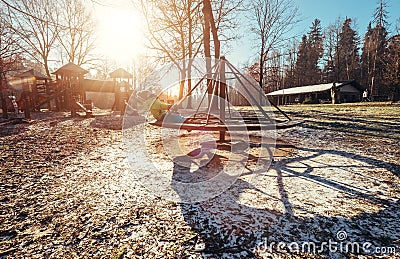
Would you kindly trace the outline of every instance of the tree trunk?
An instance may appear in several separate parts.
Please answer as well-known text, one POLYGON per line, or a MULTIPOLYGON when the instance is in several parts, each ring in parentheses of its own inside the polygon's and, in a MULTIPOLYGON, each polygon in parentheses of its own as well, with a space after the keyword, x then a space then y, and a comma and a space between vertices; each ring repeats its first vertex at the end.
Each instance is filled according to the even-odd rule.
POLYGON ((203 0, 203 7, 202 11, 204 16, 204 32, 203 30, 204 35, 203 39, 204 43, 204 50, 206 61, 207 84, 208 99, 209 105, 212 109, 217 109, 217 103, 215 102, 211 102, 214 98, 210 98, 213 93, 213 87, 214 83, 212 79, 212 74, 211 67, 212 69, 211 58, 211 23, 212 17, 211 19, 212 14, 211 5, 209 0, 203 0))
MULTIPOLYGON (((192 74, 191 76, 192 62, 190 58, 188 66, 187 83, 188 93, 192 90, 191 78, 192 74)), ((189 96, 188 94, 187 106, 188 109, 191 109, 192 107, 192 98, 191 93, 189 96)))
POLYGON ((8 113, 6 99, 8 97, 4 96, 4 92, 6 88, 6 81, 5 76, 3 72, 3 63, 1 57, 0 59, 0 99, 2 111, 2 114, 3 118, 8 118, 8 113))
POLYGON ((4 91, 1 86, 0 89, 0 98, 2 110, 2 114, 3 118, 8 118, 8 112, 7 108, 6 97, 4 95, 4 91))
MULTIPOLYGON (((189 38, 188 41, 188 54, 189 58, 187 72, 187 82, 188 92, 189 94, 192 88, 191 81, 191 74, 193 54, 192 45, 192 24, 191 5, 192 1, 189 1, 188 4, 188 10, 187 8, 188 14, 188 34, 189 38)), ((189 96, 188 94, 187 107, 189 109, 193 108, 192 107, 192 98, 191 93, 189 96)))
POLYGON ((183 97, 184 88, 186 79, 186 64, 184 63, 186 63, 183 59, 183 64, 180 70, 180 75, 181 73, 180 78, 181 76, 180 80, 179 89, 179 94, 178 98, 180 101, 183 97))
MULTIPOLYGON (((184 36, 185 36, 183 33, 179 36, 181 36, 181 42, 182 56, 182 60, 181 73, 180 84, 179 95, 179 99, 180 101, 183 97, 184 88, 186 79, 186 63, 185 59, 186 57, 185 44, 185 40, 184 36)), ((183 28, 183 24, 180 24, 180 27, 183 28)), ((190 38, 190 35, 189 36, 190 38)))
POLYGON ((181 100, 183 98, 183 94, 186 78, 186 65, 184 59, 183 61, 183 66, 181 68, 181 72, 180 70, 181 76, 180 74, 181 79, 180 77, 179 90, 179 95, 178 99, 181 100))
POLYGON ((260 92, 259 96, 260 100, 259 100, 261 104, 262 102, 262 97, 264 80, 264 56, 265 46, 265 42, 264 38, 262 38, 261 47, 260 57, 259 74, 259 82, 260 92))
POLYGON ((25 91, 21 94, 23 94, 24 106, 24 113, 25 119, 31 119, 31 99, 30 101, 31 94, 29 92, 25 91))
POLYGON ((396 102, 400 101, 400 85, 396 85, 398 86, 394 86, 392 91, 391 100, 393 103, 396 102))

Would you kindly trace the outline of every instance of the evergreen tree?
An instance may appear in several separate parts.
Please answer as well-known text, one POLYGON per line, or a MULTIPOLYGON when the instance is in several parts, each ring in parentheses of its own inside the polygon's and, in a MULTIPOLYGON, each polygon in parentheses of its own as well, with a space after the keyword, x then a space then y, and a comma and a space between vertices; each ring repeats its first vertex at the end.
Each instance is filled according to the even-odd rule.
POLYGON ((321 23, 320 19, 315 19, 311 26, 308 39, 309 43, 309 64, 308 64, 310 71, 309 80, 308 84, 316 84, 321 82, 321 70, 319 67, 319 62, 323 55, 323 39, 321 23))
POLYGON ((396 34, 398 35, 393 36, 388 40, 387 61, 386 65, 385 70, 384 78, 387 83, 389 92, 389 96, 392 101, 400 101, 400 34, 396 34))
POLYGON ((302 40, 299 45, 299 48, 297 53, 297 57, 295 69, 296 79, 296 86, 306 85, 306 78, 308 75, 307 68, 308 70, 308 43, 307 36, 303 34, 302 40))
POLYGON ((358 42, 359 44, 359 40, 356 32, 351 26, 353 20, 347 17, 343 23, 339 37, 338 43, 337 50, 334 56, 335 61, 336 81, 341 81, 354 79, 359 78, 360 60, 358 42))
POLYGON ((308 37, 305 35, 303 35, 302 40, 299 46, 298 55, 296 65, 296 69, 297 81, 298 85, 305 85, 316 84, 321 82, 321 70, 319 67, 319 62, 323 55, 323 41, 322 30, 320 20, 315 19, 312 24, 308 33, 308 37))
POLYGON ((375 9, 373 22, 377 25, 379 25, 386 28, 386 27, 390 26, 389 25, 387 21, 388 17, 388 12, 386 11, 387 7, 387 5, 386 1, 382 0, 379 1, 379 6, 375 9))

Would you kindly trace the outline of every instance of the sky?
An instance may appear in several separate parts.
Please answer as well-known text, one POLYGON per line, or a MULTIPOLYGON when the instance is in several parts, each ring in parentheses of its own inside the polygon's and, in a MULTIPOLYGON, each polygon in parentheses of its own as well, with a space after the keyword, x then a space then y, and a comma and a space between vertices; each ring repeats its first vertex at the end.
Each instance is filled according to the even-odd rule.
POLYGON ((111 1, 107 0, 103 1, 99 0, 102 4, 94 4, 93 9, 96 21, 98 42, 100 42, 98 51, 107 57, 110 57, 115 59, 124 66, 132 65, 134 58, 144 51, 144 34, 143 29, 145 27, 138 11, 133 7, 132 3, 128 0, 111 1))
MULTIPOLYGON (((365 32, 369 22, 372 20, 373 13, 378 5, 377 0, 294 0, 298 6, 304 20, 298 26, 306 30, 307 30, 313 20, 316 18, 320 19, 324 27, 335 21, 339 16, 343 18, 347 17, 352 18, 356 18, 357 23, 359 28, 357 28, 360 32, 365 32)), ((400 18, 400 0, 387 0, 389 16, 389 22, 395 23, 395 19, 400 18)))
MULTIPOLYGON (((302 35, 308 31, 314 19, 318 18, 321 22, 323 29, 336 21, 338 17, 345 18, 355 18, 356 24, 355 28, 358 32, 360 37, 362 38, 366 31, 368 24, 372 19, 373 13, 378 5, 377 0, 294 0, 295 5, 299 8, 301 22, 291 31, 290 36, 297 36, 296 38, 300 41, 302 35)), ((231 52, 227 57, 231 59, 234 64, 243 64, 254 61, 255 57, 253 45, 254 38, 247 34, 235 45, 231 52)), ((396 21, 400 16, 400 0, 387 0, 389 16, 389 22, 392 26, 389 30, 394 31, 396 21)))
MULTIPOLYGON (((103 4, 94 4, 94 9, 98 20, 98 24, 101 30, 100 38, 104 44, 102 48, 105 54, 117 57, 124 62, 132 62, 129 56, 136 55, 145 49, 141 47, 143 33, 139 31, 144 27, 138 18, 138 11, 134 9, 131 0, 98 0, 92 2, 98 2, 103 4), (118 28, 118 23, 132 24, 132 26, 118 28)), ((355 18, 356 29, 362 38, 378 4, 378 0, 293 0, 295 5, 298 6, 301 20, 293 30, 289 33, 288 37, 294 37, 300 40, 302 35, 306 33, 315 18, 320 19, 323 29, 336 21, 339 17, 344 18, 355 18)), ((234 64, 239 65, 248 64, 256 59, 256 52, 254 38, 249 31, 249 27, 246 22, 242 22, 238 31, 242 36, 240 40, 232 44, 232 47, 228 53, 222 53, 234 64)), ((388 31, 394 31, 396 20, 400 18, 400 0, 386 0, 388 5, 389 21, 392 25, 388 31)))

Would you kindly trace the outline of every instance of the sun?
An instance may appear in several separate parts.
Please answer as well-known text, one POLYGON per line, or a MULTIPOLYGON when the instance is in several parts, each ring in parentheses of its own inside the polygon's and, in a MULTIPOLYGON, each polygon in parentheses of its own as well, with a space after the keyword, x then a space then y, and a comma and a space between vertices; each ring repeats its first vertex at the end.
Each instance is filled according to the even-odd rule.
POLYGON ((97 10, 98 19, 98 45, 99 51, 109 59, 119 63, 125 63, 130 62, 142 52, 144 48, 143 40, 144 36, 142 22, 139 14, 132 10, 117 8, 101 8, 97 10))

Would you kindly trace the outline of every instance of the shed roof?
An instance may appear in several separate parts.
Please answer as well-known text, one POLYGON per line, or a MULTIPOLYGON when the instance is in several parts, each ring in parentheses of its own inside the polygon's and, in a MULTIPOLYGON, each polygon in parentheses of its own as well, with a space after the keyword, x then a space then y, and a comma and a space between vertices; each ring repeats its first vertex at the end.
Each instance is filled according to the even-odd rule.
POLYGON ((52 73, 52 74, 61 75, 83 75, 87 73, 88 73, 88 71, 75 64, 71 62, 70 62, 65 65, 59 68, 59 69, 52 73))
POLYGON ((122 68, 118 68, 118 69, 110 73, 110 77, 113 78, 132 78, 132 74, 127 71, 126 70, 122 68))
MULTIPOLYGON (((307 86, 295 87, 284 89, 279 90, 265 94, 268 96, 277 96, 288 95, 299 94, 314 93, 323 92, 331 89, 332 88, 334 83, 326 83, 328 84, 309 85, 307 86)), ((362 87, 355 81, 354 80, 352 81, 348 81, 335 84, 338 88, 342 88, 343 86, 350 85, 354 86, 354 87, 360 91, 362 91, 362 87)))
POLYGON ((34 77, 39 80, 47 80, 51 79, 51 78, 45 75, 38 71, 36 70, 33 69, 26 71, 18 75, 18 77, 24 78, 29 77, 34 77))

